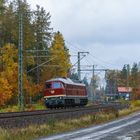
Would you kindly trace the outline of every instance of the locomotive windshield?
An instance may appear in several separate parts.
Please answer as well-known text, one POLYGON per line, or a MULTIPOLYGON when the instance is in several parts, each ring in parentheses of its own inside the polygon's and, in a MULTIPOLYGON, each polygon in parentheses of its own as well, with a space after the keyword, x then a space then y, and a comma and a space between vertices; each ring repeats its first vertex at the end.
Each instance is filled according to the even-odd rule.
POLYGON ((62 87, 60 82, 54 82, 52 88, 57 89, 57 88, 61 88, 62 87))
POLYGON ((62 88, 64 86, 59 82, 49 82, 51 83, 46 83, 46 89, 51 89, 51 88, 55 89, 62 88))

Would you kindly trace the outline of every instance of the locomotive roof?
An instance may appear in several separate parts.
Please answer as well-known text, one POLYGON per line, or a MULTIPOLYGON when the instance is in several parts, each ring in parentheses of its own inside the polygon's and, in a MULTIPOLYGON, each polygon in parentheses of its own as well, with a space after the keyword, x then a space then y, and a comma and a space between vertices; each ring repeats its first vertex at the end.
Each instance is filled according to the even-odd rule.
POLYGON ((85 84, 81 83, 77 83, 72 81, 71 79, 67 78, 55 78, 53 79, 48 80, 45 82, 49 82, 58 81, 62 82, 66 84, 74 85, 85 86, 85 84))

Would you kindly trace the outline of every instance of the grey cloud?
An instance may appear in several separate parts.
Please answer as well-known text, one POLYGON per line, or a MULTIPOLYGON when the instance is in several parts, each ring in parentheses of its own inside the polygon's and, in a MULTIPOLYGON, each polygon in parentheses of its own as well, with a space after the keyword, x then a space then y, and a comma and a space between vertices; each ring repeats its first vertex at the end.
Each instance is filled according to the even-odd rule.
MULTIPOLYGON (((40 4, 45 7, 45 9, 51 13, 52 17, 51 19, 54 30, 59 30, 63 33, 65 40, 70 42, 73 44, 78 44, 81 49, 89 50, 93 54, 98 57, 102 59, 110 62, 119 67, 119 63, 122 67, 122 64, 135 62, 140 60, 140 54, 139 56, 140 48, 140 0, 82 0, 48 0, 46 1, 42 0, 38 1, 32 0, 27 0, 31 3, 35 3, 40 4)), ((94 60, 93 63, 97 63, 94 60)))
POLYGON ((126 43, 127 41, 132 42, 139 42, 140 30, 139 26, 140 24, 140 18, 139 14, 140 10, 139 11, 140 2, 135 0, 102 0, 88 0, 88 2, 83 0, 79 0, 75 1, 67 0, 67 2, 63 0, 57 1, 58 0, 53 0, 50 2, 53 7, 51 8, 52 12, 53 23, 55 27, 56 31, 57 29, 61 31, 62 31, 65 36, 68 40, 74 40, 80 42, 85 43, 89 41, 99 42, 106 43, 126 43))

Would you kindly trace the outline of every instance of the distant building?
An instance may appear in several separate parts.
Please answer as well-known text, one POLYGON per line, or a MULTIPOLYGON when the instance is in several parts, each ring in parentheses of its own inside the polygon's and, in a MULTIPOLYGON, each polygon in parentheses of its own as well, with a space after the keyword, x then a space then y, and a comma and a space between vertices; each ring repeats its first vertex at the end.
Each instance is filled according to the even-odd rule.
POLYGON ((126 100, 130 100, 132 92, 132 88, 130 87, 118 87, 118 89, 117 89, 119 97, 122 98, 126 100))

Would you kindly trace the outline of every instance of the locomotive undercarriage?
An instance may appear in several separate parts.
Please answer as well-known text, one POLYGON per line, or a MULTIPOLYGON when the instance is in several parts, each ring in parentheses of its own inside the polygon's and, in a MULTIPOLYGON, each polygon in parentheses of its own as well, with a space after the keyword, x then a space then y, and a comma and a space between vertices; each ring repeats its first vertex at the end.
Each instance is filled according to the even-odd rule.
POLYGON ((46 107, 49 108, 63 108, 70 107, 81 106, 85 106, 87 104, 88 100, 88 99, 84 97, 78 98, 80 97, 50 97, 52 98, 47 98, 45 102, 46 107))

